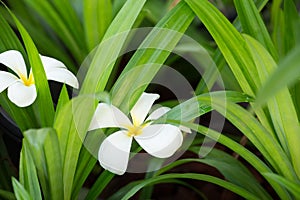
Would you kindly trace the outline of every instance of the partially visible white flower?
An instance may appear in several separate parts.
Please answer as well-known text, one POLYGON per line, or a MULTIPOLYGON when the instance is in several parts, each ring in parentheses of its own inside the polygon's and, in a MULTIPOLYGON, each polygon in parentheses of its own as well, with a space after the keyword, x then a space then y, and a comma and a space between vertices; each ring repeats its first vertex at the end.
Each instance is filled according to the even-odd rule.
MULTIPOLYGON (((4 91, 8 87, 8 98, 15 104, 20 107, 25 107, 30 105, 36 100, 37 94, 33 74, 31 69, 28 77, 26 66, 23 58, 21 53, 15 50, 10 50, 0 54, 0 62, 12 70, 15 74, 4 71, 0 71, 0 93, 4 91)), ((80 87, 77 79, 66 67, 63 63, 53 58, 48 57, 40 55, 41 60, 48 80, 52 80, 64 83, 76 88, 80 87)))
MULTIPOLYGON (((102 167, 116 174, 123 175, 127 168, 132 140, 134 138, 143 149, 151 155, 160 158, 166 158, 172 156, 182 144, 183 138, 181 130, 181 127, 177 127, 169 124, 152 124, 153 120, 157 119, 170 110, 170 108, 164 107, 159 108, 150 114, 146 120, 146 118, 155 100, 159 98, 158 94, 143 93, 130 112, 132 121, 121 111, 115 106, 104 103, 100 103, 97 107, 90 125, 89 130, 101 128, 115 127, 120 128, 120 130, 108 136, 101 144, 98 154, 98 159, 102 167)), ((190 129, 184 127, 182 130, 186 132, 190 132, 190 129)))

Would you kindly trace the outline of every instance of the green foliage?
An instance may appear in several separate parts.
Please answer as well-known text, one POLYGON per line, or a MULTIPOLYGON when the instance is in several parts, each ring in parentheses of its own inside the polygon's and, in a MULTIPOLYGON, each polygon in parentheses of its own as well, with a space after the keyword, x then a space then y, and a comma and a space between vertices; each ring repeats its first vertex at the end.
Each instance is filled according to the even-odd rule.
MULTIPOLYGON (((0 52, 12 49, 19 50, 25 58, 28 69, 32 67, 38 96, 36 102, 27 108, 19 108, 10 102, 5 91, 0 94, 1 109, 5 110, 22 132, 24 137, 20 156, 19 181, 12 177, 12 185, 8 184, 11 174, 3 177, 4 171, 9 171, 7 165, 0 165, 0 197, 8 199, 77 199, 88 177, 97 175, 99 176, 88 190, 85 199, 97 199, 115 178, 113 173, 95 167, 97 161, 94 157, 105 134, 111 133, 111 129, 88 132, 89 125, 98 102, 112 103, 127 114, 144 91, 149 90, 151 82, 163 68, 164 63, 181 63, 178 55, 171 54, 175 48, 184 56, 195 50, 192 45, 180 41, 185 33, 195 36, 216 65, 206 67, 203 77, 196 81, 196 90, 192 97, 178 103, 174 101, 159 103, 174 105, 171 110, 154 122, 185 126, 198 133, 188 150, 197 155, 201 150, 211 151, 205 158, 180 158, 164 167, 162 158, 149 163, 161 169, 146 174, 145 178, 131 182, 117 191, 109 199, 129 199, 142 189, 141 198, 151 198, 153 188, 162 183, 179 184, 192 190, 202 197, 201 192, 186 180, 198 180, 213 183, 232 191, 246 199, 272 199, 270 190, 263 188, 256 178, 241 161, 222 151, 205 147, 206 137, 220 143, 240 156, 258 172, 272 187, 280 199, 299 199, 300 165, 298 146, 300 142, 299 69, 299 14, 294 1, 241 0, 233 0, 238 17, 231 23, 219 9, 218 5, 206 0, 181 0, 176 6, 173 1, 163 1, 129 0, 125 1, 95 0, 76 1, 62 0, 43 1, 35 0, 16 1, 8 0, 8 7, 2 6, 0 10, 0 52), (74 98, 69 97, 70 89, 63 84, 56 106, 52 100, 52 96, 43 66, 38 52, 61 59, 75 74, 90 51, 91 53, 83 66, 84 70, 80 91, 72 90, 74 98), (221 114, 237 128, 250 142, 244 145, 240 144, 225 133, 197 124, 195 119, 214 110, 221 114), (215 168, 223 175, 225 180, 209 175, 194 173, 172 173, 171 169, 189 163, 202 163, 215 168), (136 51, 123 55, 129 44, 136 39, 131 31, 146 24, 155 24, 141 43, 136 51), (236 91, 223 91, 207 92, 217 83, 221 73, 226 86, 232 86, 236 91), (262 12, 270 12, 270 22, 266 21, 262 12), (245 109, 236 103, 246 102, 249 107, 245 109), (200 23, 208 32, 199 30, 200 23)), ((1 155, 8 155, 1 139, 1 155)), ((189 65, 185 63, 182 68, 189 73, 189 65)), ((202 54, 196 51, 198 59, 202 59, 202 54)), ((222 5, 226 7, 229 3, 224 1, 222 5)), ((192 78, 190 73, 186 78, 192 78)))

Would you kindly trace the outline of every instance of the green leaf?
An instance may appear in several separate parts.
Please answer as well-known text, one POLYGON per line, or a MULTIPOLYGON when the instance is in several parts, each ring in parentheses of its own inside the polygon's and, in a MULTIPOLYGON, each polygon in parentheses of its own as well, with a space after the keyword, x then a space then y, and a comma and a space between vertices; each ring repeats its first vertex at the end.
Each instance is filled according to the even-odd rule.
POLYGON ((258 107, 264 105, 269 99, 275 95, 281 90, 287 86, 290 86, 296 82, 300 76, 300 70, 299 66, 300 58, 300 47, 297 47, 289 53, 280 63, 279 61, 278 67, 268 78, 262 87, 261 87, 256 96, 256 106, 258 107))
POLYGON ((62 159, 63 182, 64 194, 64 199, 70 199, 72 194, 72 189, 77 183, 74 182, 76 168, 78 167, 77 164, 84 165, 90 161, 86 160, 78 160, 82 145, 95 109, 96 109, 96 101, 94 96, 87 96, 81 95, 75 98, 74 98, 62 107, 55 118, 54 127, 57 132, 59 143, 60 151, 62 159), (68 126, 65 125, 68 124, 68 126))
POLYGON ((290 51, 296 46, 296 41, 297 37, 296 32, 297 26, 296 22, 299 20, 299 16, 297 8, 293 0, 285 0, 284 3, 284 34, 285 34, 283 38, 282 39, 284 43, 284 51, 285 55, 290 51))
POLYGON ((128 0, 124 5, 109 27, 100 44, 97 48, 91 64, 87 73, 81 89, 79 94, 91 94, 103 91, 106 85, 112 71, 114 65, 117 59, 125 41, 127 36, 135 21, 143 7, 145 0, 136 1, 134 0, 128 0))
POLYGON ((34 127, 38 127, 38 123, 36 122, 32 107, 25 108, 21 108, 12 103, 8 98, 6 93, 1 93, 0 96, 0 102, 1 106, 8 114, 17 125, 21 131, 24 131, 34 127))
POLYGON ((162 175, 146 180, 132 187, 122 199, 122 200, 126 200, 133 196, 136 193, 141 189, 146 186, 150 184, 158 183, 167 179, 189 179, 205 181, 216 184, 229 190, 234 192, 239 195, 247 199, 251 199, 256 200, 258 197, 254 194, 250 193, 246 190, 229 182, 223 180, 212 176, 201 174, 189 173, 177 174, 173 173, 175 174, 170 174, 162 175))
POLYGON ((60 152, 59 143, 57 135, 54 129, 50 128, 45 128, 43 129, 33 130, 29 130, 24 133, 25 141, 27 143, 35 163, 38 173, 39 179, 41 183, 42 188, 45 199, 64 199, 63 183, 62 164, 62 160, 60 152))
POLYGON ((247 95, 239 92, 229 91, 224 92, 222 91, 216 91, 218 92, 214 92, 202 94, 192 98, 180 104, 173 108, 163 116, 162 116, 155 122, 159 123, 161 120, 168 119, 177 120, 188 121, 192 120, 202 115, 211 111, 212 109, 211 105, 206 102, 202 102, 202 99, 207 98, 213 97, 216 98, 224 99, 224 104, 225 106, 225 99, 227 100, 226 101, 237 102, 248 102, 252 99, 247 95))
POLYGON ((15 193, 8 192, 10 191, 5 191, 0 189, 0 198, 2 198, 6 200, 16 200, 16 198, 14 194, 15 193))
POLYGON ((23 185, 22 185, 14 178, 12 178, 12 181, 15 195, 17 199, 18 200, 33 200, 33 199, 28 193, 25 189, 23 185))
MULTIPOLYGON (((171 184, 179 184, 188 188, 196 192, 201 198, 202 199, 206 199, 205 195, 201 193, 198 189, 192 186, 192 185, 180 180, 176 179, 165 179, 167 180, 162 180, 157 183, 150 184, 148 184, 150 185, 143 188, 154 187, 155 185, 156 184, 162 184, 166 183, 171 184)), ((141 183, 143 181, 142 180, 138 181, 130 182, 130 183, 123 187, 111 196, 110 196, 108 200, 118 200, 122 198, 128 191, 129 190, 136 185, 141 183)), ((142 200, 147 199, 151 199, 151 193, 149 198, 144 198, 139 194, 140 199, 142 200)))
POLYGON ((193 20, 194 16, 191 10, 183 0, 178 5, 165 15, 149 34, 132 57, 113 87, 111 91, 112 97, 112 103, 126 113, 129 112, 130 107, 131 108, 159 70, 183 35, 183 34, 193 20))
POLYGON ((89 50, 91 50, 99 44, 106 31, 110 24, 112 19, 112 5, 111 0, 85 0, 83 3, 84 9, 83 7, 84 15, 84 26, 85 30, 86 42, 89 48, 89 50))
MULTIPOLYGON (((219 77, 219 73, 223 71, 226 66, 225 63, 226 65, 224 58, 221 53, 219 49, 218 49, 214 52, 213 56, 213 60, 215 61, 217 68, 213 67, 210 66, 207 71, 203 74, 203 77, 199 83, 196 89, 196 94, 201 94, 201 93, 209 91, 211 89, 218 78, 219 77), (207 91, 206 89, 206 85, 208 89, 207 91)), ((254 0, 255 4, 259 12, 264 8, 268 1, 269 0, 254 0)), ((233 23, 233 24, 239 32, 240 30, 241 32, 241 24, 239 18, 236 18, 233 23)), ((232 81, 231 79, 230 83, 234 82, 233 83, 236 88, 236 81, 232 81)), ((225 84, 226 83, 225 81, 227 80, 224 80, 225 84)))
POLYGON ((297 179, 293 168, 291 163, 279 144, 263 126, 253 117, 251 113, 247 111, 238 105, 235 104, 228 101, 226 103, 226 107, 224 107, 224 100, 215 98, 213 99, 204 99, 203 97, 202 101, 208 103, 212 102, 212 107, 224 116, 242 132, 256 147, 279 173, 292 180, 297 179))
MULTIPOLYGON (((242 91, 249 95, 253 96, 256 92, 260 82, 257 70, 254 62, 251 56, 250 50, 248 49, 247 44, 245 40, 242 36, 235 28, 219 10, 212 5, 209 1, 203 0, 185 0, 193 10, 208 30, 217 44, 224 57, 242 89, 242 91)), ((269 117, 267 115, 262 109, 256 110, 256 114, 259 119, 264 125, 268 131, 272 132, 272 128, 269 121, 269 117)))
POLYGON ((278 60, 278 55, 271 38, 265 25, 263 20, 260 15, 258 10, 255 5, 256 4, 252 1, 244 0, 236 0, 234 1, 238 14, 244 33, 251 35, 253 37, 259 41, 270 53, 274 59, 274 60, 278 60))
POLYGON ((41 60, 38 52, 30 36, 22 25, 12 12, 9 11, 15 22, 17 26, 25 45, 28 56, 29 61, 32 68, 33 74, 35 78, 35 83, 37 91, 37 97, 36 102, 38 109, 37 114, 38 112, 38 118, 39 118, 41 122, 41 126, 45 127, 47 126, 51 126, 53 122, 54 113, 54 109, 47 79, 41 60))
POLYGON ((257 72, 254 66, 253 60, 249 56, 249 52, 246 46, 245 41, 239 32, 235 28, 219 10, 212 5, 209 1, 203 0, 185 0, 198 17, 208 30, 214 39, 228 64, 238 81, 243 91, 250 95, 254 95, 257 88, 257 72))
POLYGON ((56 108, 56 117, 58 113, 61 110, 64 105, 69 102, 69 97, 67 89, 65 84, 64 84, 61 90, 60 94, 56 108))
POLYGON ((99 195, 105 188, 112 179, 114 176, 114 174, 108 171, 105 171, 101 173, 101 174, 93 185, 85 199, 88 200, 92 200, 97 199, 99 195))
MULTIPOLYGON (((27 108, 20 108, 18 107, 14 104, 7 98, 7 94, 3 91, 0 95, 0 104, 9 115, 17 124, 21 130, 25 130, 32 127, 36 127, 37 125, 35 121, 34 123, 34 115, 32 114, 32 110, 27 108), (26 119, 28 120, 23 120, 26 119)), ((20 41, 7 22, 4 18, 1 12, 0 19, 0 25, 1 29, 0 38, 0 51, 1 53, 7 50, 14 49, 20 51, 24 55, 26 55, 23 47, 20 41)))
MULTIPOLYGON (((201 125, 196 124, 173 120, 168 120, 169 123, 172 123, 176 125, 182 125, 200 133, 227 147, 238 154, 239 155, 243 158, 250 164, 260 173, 263 175, 264 173, 268 173, 272 172, 270 168, 261 160, 254 154, 243 146, 230 138, 214 130, 201 125)), ((273 187, 279 196, 283 199, 291 199, 290 195, 276 182, 275 182, 267 177, 265 177, 267 180, 273 187)), ((169 169, 165 169, 171 166, 166 166, 164 171, 169 169)))
POLYGON ((300 184, 295 182, 293 182, 283 177, 273 173, 265 173, 265 177, 266 176, 274 180, 280 184, 285 187, 294 195, 296 199, 300 198, 300 184))
POLYGON ((21 43, 5 19, 1 13, 0 18, 0 24, 1 28, 0 39, 0 52, 4 52, 6 50, 13 49, 21 51, 23 53, 25 52, 23 47, 21 43))
POLYGON ((97 161, 93 155, 84 147, 82 147, 78 158, 79 162, 76 169, 74 181, 75 184, 73 185, 72 198, 70 199, 76 199, 85 182, 87 178, 90 174, 94 167, 97 161), (83 163, 85 164, 80 164, 83 163))
MULTIPOLYGON (((157 176, 164 172, 166 172, 171 169, 179 165, 193 162, 197 162, 206 164, 216 168, 225 178, 227 180, 232 183, 244 188, 250 192, 257 195, 259 199, 272 199, 270 195, 264 190, 253 176, 245 166, 236 159, 228 154, 214 148, 208 155, 203 158, 197 159, 191 158, 179 160, 174 162, 158 171, 157 172, 157 176)), ((199 152, 200 148, 206 148, 202 146, 203 147, 190 147, 189 149, 196 154, 200 153, 199 152)))
POLYGON ((285 41, 281 38, 284 38, 284 16, 283 12, 281 8, 282 0, 274 0, 271 5, 270 13, 271 21, 270 19, 270 24, 272 32, 272 38, 280 57, 282 57, 284 54, 284 46, 283 41, 285 41))
MULTIPOLYGON (((271 99, 268 103, 269 110, 277 136, 286 154, 292 160, 293 166, 299 178, 300 176, 300 163, 299 159, 300 154, 297 145, 300 140, 300 134, 299 136, 300 128, 299 123, 296 111, 293 102, 292 98, 289 91, 287 87, 285 87, 271 99)), ((268 52, 256 40, 248 36, 245 36, 247 42, 250 50, 255 61, 260 76, 261 82, 265 82, 273 71, 276 69, 276 63, 268 52)))
POLYGON ((79 25, 75 25, 77 28, 73 29, 74 23, 79 24, 78 20, 70 19, 76 13, 73 13, 69 6, 70 6, 68 2, 64 0, 64 1, 60 2, 58 1, 54 1, 55 4, 64 4, 64 6, 54 6, 51 2, 47 1, 31 0, 25 0, 26 4, 30 7, 36 12, 46 21, 59 37, 66 45, 72 54, 78 62, 82 62, 86 54, 86 49, 84 41, 80 35, 83 34, 83 30, 78 29, 78 26, 79 25), (67 3, 68 7, 64 7, 67 3), (70 16, 70 11, 71 13, 72 16, 70 16), (63 13, 63 16, 60 14, 63 13))
POLYGON ((41 200, 42 198, 37 172, 33 158, 31 153, 29 149, 30 148, 30 144, 29 144, 25 141, 23 141, 23 144, 20 157, 20 169, 19 176, 20 182, 28 192, 31 196, 38 200, 41 200))

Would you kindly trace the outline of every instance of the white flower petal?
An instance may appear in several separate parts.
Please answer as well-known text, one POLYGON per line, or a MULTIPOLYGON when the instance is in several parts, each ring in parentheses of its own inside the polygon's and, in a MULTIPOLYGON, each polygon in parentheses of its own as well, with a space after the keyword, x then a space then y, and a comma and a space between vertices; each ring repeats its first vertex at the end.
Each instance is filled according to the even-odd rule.
POLYGON ((158 130, 158 126, 152 125, 145 127, 146 131, 153 132, 158 132, 152 137, 143 138, 141 137, 135 137, 136 140, 143 149, 147 152, 153 156, 160 158, 166 158, 172 156, 178 149, 182 144, 183 138, 182 134, 179 128, 175 126, 166 124, 162 124, 158 130))
POLYGON ((156 100, 160 97, 159 96, 158 94, 144 93, 143 93, 134 106, 130 112, 133 122, 135 125, 139 125, 143 123, 153 104, 155 100, 156 100))
POLYGON ((170 110, 172 109, 168 107, 161 107, 152 112, 146 120, 146 121, 149 120, 155 120, 162 116, 170 110))
POLYGON ((21 74, 26 77, 27 77, 27 72, 25 62, 22 55, 19 51, 14 50, 10 50, 5 52, 4 52, 0 54, 0 63, 1 63, 5 65, 11 69, 16 73, 19 75, 21 74))
POLYGON ((132 140, 132 137, 130 137, 126 135, 126 131, 117 131, 111 135, 106 138, 101 145, 98 154, 98 159, 102 167, 116 174, 120 175, 124 174, 127 168, 132 140))
MULTIPOLYGON (((152 112, 146 120, 146 121, 149 120, 155 120, 162 116, 166 113, 172 109, 168 107, 161 107, 152 112)), ((188 133, 192 133, 191 129, 181 125, 178 128, 182 131, 188 133)))
POLYGON ((73 87, 74 88, 78 89, 79 85, 78 81, 75 75, 69 71, 65 65, 60 61, 49 57, 40 55, 41 60, 43 64, 48 81, 49 80, 53 80, 55 81, 64 83, 69 85, 73 87))
POLYGON ((26 86, 20 81, 16 82, 8 87, 8 98, 15 104, 20 107, 25 107, 31 105, 35 100, 37 96, 36 89, 35 85, 27 86, 26 86))
POLYGON ((178 128, 182 131, 188 133, 192 133, 191 129, 187 127, 180 125, 178 128))
POLYGON ((54 70, 58 68, 63 68, 67 69, 67 67, 60 61, 54 58, 49 57, 41 55, 40 56, 41 60, 44 67, 45 71, 50 71, 54 70))
POLYGON ((92 130, 100 128, 116 127, 121 128, 127 128, 128 126, 132 126, 131 122, 130 121, 126 115, 116 107, 115 106, 104 103, 99 103, 97 107, 91 122, 90 125, 89 130, 92 130))
POLYGON ((0 71, 0 94, 3 91, 18 80, 18 78, 14 75, 8 72, 2 71, 0 71))
POLYGON ((78 89, 79 88, 79 84, 77 79, 69 70, 62 68, 58 68, 54 70, 56 71, 46 72, 47 79, 49 80, 53 80, 59 82, 64 83, 73 87, 74 88, 78 89))

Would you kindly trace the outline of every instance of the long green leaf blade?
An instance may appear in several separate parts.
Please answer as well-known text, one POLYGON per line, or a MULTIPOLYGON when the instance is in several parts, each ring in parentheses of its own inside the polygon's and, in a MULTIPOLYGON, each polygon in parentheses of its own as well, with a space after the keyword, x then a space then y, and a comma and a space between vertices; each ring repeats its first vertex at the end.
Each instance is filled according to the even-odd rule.
POLYGON ((275 60, 278 60, 278 55, 274 45, 266 27, 260 15, 258 10, 255 5, 256 4, 252 1, 244 0, 236 0, 234 1, 238 14, 244 33, 251 35, 253 37, 259 41, 270 53, 275 60))
POLYGON ((37 168, 40 181, 43 188, 44 196, 47 199, 64 199, 63 186, 62 162, 58 140, 57 135, 54 129, 50 128, 46 128, 42 129, 34 130, 29 130, 24 133, 25 139, 29 147, 37 168))
MULTIPOLYGON (((269 110, 278 138, 286 153, 290 157, 298 177, 300 177, 300 172, 299 149, 296 147, 300 140, 300 128, 298 119, 297 115, 291 95, 287 87, 278 93, 270 100, 268 104, 269 110)), ((256 64, 260 77, 263 83, 276 68, 276 63, 268 52, 255 40, 249 36, 245 36, 250 49, 256 64)))
POLYGON ((87 73, 80 92, 82 94, 92 94, 103 91, 106 85, 113 68, 115 62, 118 57, 121 50, 129 32, 128 32, 132 27, 140 12, 144 5, 145 0, 135 1, 137 0, 128 0, 114 19, 103 38, 102 43, 98 46, 94 57, 87 73))
POLYGON ((257 73, 255 68, 253 68, 254 64, 252 59, 248 56, 249 54, 248 49, 244 46, 246 46, 245 41, 240 34, 221 12, 216 9, 209 1, 203 0, 185 0, 198 17, 208 30, 214 39, 223 55, 230 67, 235 76, 235 77, 239 77, 238 81, 243 91, 250 95, 254 94, 257 88, 257 84, 255 80, 257 79, 257 73))
POLYGON ((188 173, 185 173, 181 174, 168 174, 155 177, 144 181, 132 187, 122 199, 122 200, 126 200, 133 196, 134 194, 147 185, 157 183, 166 179, 191 179, 196 180, 207 181, 216 184, 234 192, 247 199, 251 199, 256 200, 258 197, 256 195, 249 192, 242 188, 231 183, 215 177, 207 175, 201 174, 188 173))
POLYGON ((18 182, 15 178, 12 178, 13 186, 15 195, 16 195, 17 200, 33 200, 33 198, 31 197, 23 186, 23 185, 18 182))
POLYGON ((91 50, 96 47, 99 43, 104 35, 111 22, 112 18, 112 4, 111 0, 86 0, 83 2, 84 10, 84 25, 85 30, 86 42, 89 48, 89 50, 91 50))
POLYGON ((111 92, 112 94, 112 103, 117 106, 126 113, 139 97, 156 74, 181 38, 193 19, 194 15, 190 8, 182 1, 166 15, 161 20, 145 39, 127 65, 113 87, 111 92), (128 92, 120 92, 124 90, 128 92))
POLYGON ((10 12, 19 30, 25 45, 28 54, 28 58, 35 78, 35 83, 37 91, 37 102, 38 110, 39 117, 41 121, 41 126, 45 127, 47 126, 51 126, 53 123, 54 113, 54 109, 47 79, 39 54, 37 49, 30 36, 18 19, 15 16, 12 12, 10 12))
POLYGON ((276 174, 270 173, 265 173, 265 177, 266 176, 274 180, 280 184, 288 189, 295 197, 296 198, 300 198, 300 186, 299 182, 298 184, 294 182, 288 180, 283 177, 276 174))
POLYGON ((28 144, 25 140, 21 151, 20 162, 20 169, 19 176, 20 182, 28 192, 31 196, 38 200, 41 200, 42 198, 39 181, 38 182, 38 177, 34 161, 33 160, 32 155, 29 149, 30 144, 28 144))

